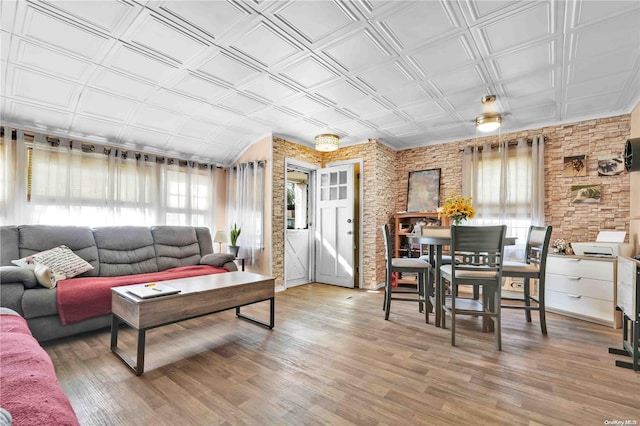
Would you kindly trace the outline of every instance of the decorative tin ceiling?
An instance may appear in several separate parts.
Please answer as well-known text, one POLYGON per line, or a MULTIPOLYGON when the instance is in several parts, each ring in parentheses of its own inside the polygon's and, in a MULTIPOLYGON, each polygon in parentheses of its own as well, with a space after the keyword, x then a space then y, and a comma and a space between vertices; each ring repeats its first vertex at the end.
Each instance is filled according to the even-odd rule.
POLYGON ((271 134, 311 146, 314 135, 327 132, 340 134, 342 146, 375 138, 397 150, 474 137, 474 118, 482 112, 481 98, 488 94, 497 94, 496 109, 504 114, 503 132, 628 113, 640 102, 640 1, 328 1, 115 1, 54 1, 1 1, 1 119, 4 124, 74 138, 228 164, 257 139, 271 134))

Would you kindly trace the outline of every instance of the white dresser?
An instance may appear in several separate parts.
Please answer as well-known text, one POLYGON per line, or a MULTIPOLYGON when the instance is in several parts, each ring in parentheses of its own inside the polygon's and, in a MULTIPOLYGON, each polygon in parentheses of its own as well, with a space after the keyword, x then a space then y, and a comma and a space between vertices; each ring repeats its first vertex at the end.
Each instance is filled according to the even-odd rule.
POLYGON ((561 314, 618 328, 622 327, 620 311, 616 311, 616 275, 617 271, 615 258, 598 258, 582 256, 561 255, 549 254, 547 260, 545 287, 546 285, 545 302, 547 311, 561 314))

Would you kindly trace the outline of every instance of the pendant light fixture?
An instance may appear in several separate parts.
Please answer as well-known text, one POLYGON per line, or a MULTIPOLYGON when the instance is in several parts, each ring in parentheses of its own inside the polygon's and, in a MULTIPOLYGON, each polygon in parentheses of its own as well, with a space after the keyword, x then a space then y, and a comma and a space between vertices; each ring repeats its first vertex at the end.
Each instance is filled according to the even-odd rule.
POLYGON ((497 129, 501 126, 502 120, 502 115, 498 112, 494 111, 493 104, 496 100, 496 95, 487 95, 482 98, 482 102, 485 106, 485 110, 480 116, 476 117, 475 123, 478 131, 483 132, 488 132, 493 131, 497 129))
POLYGON ((329 152, 337 150, 339 147, 339 136, 332 134, 322 134, 315 136, 315 146, 316 150, 324 152, 329 152))

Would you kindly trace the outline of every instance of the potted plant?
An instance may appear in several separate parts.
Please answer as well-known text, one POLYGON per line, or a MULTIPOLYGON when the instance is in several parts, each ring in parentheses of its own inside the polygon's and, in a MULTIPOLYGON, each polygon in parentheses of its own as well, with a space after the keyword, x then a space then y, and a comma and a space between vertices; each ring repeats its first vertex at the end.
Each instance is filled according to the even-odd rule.
POLYGON ((236 223, 235 222, 232 229, 231 227, 230 234, 230 239, 231 245, 229 245, 229 251, 236 257, 238 256, 239 246, 237 246, 237 240, 241 233, 241 228, 242 227, 238 228, 236 223))

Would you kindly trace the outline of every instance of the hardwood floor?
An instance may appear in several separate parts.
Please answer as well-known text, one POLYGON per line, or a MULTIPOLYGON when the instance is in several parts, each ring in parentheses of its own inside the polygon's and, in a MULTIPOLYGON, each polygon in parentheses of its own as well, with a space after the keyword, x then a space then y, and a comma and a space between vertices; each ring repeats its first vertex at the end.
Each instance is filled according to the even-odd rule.
MULTIPOLYGON (((503 352, 494 351, 492 334, 481 333, 480 319, 472 318, 458 322, 457 347, 450 347, 450 332, 425 323, 415 303, 392 302, 390 321, 383 321, 382 292, 377 293, 310 283, 276 294, 276 328, 272 331, 235 318, 233 310, 148 331, 145 374, 137 377, 109 351, 109 330, 105 330, 43 345, 53 360, 60 381, 82 425, 314 425, 318 424, 397 425, 602 425, 615 420, 640 425, 640 373, 614 366, 616 356, 608 354, 608 347, 621 345, 621 331, 548 313, 548 338, 541 335, 536 313, 531 324, 525 322, 524 313, 503 309, 503 352)), ((133 354, 136 337, 128 327, 120 331, 121 347, 133 354)), ((264 318, 269 315, 267 302, 255 307, 243 308, 243 312, 264 318)))

